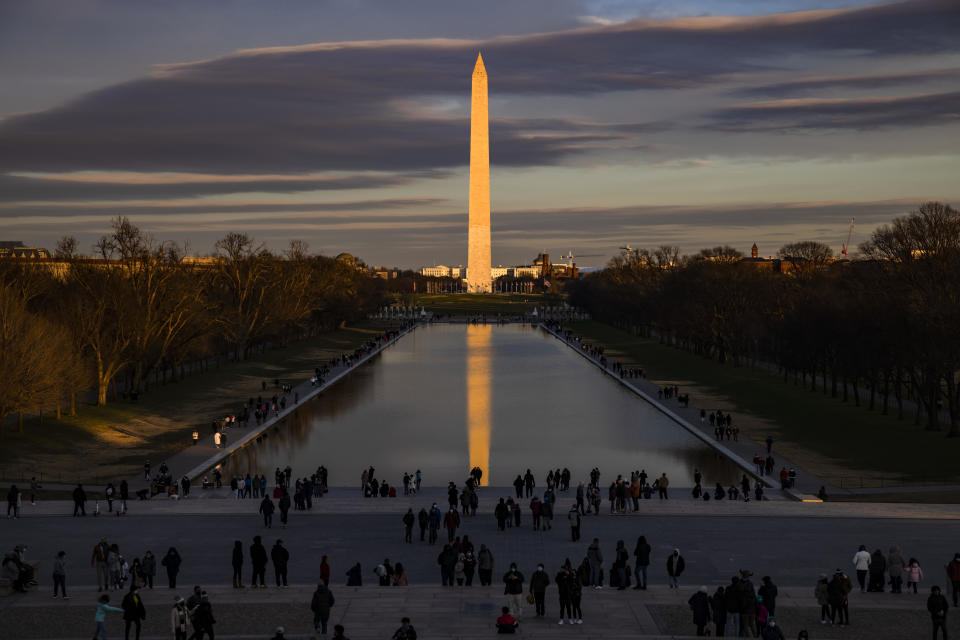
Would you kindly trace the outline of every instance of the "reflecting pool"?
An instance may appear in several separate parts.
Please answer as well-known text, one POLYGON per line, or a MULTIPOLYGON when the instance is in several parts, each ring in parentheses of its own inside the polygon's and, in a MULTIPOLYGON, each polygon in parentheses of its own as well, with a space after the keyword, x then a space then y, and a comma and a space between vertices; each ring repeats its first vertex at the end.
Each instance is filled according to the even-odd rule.
POLYGON ((295 476, 309 475, 321 464, 328 468, 331 486, 359 485, 362 469, 374 465, 377 478, 399 486, 403 473, 422 470, 424 485, 437 486, 453 480, 460 484, 474 465, 484 470, 483 484, 506 486, 529 467, 542 487, 549 468, 569 468, 575 481, 586 479, 594 465, 601 470, 601 485, 634 469, 645 469, 652 479, 666 471, 673 487, 692 487, 694 467, 702 471, 706 488, 719 481, 726 485, 741 477, 737 467, 590 364, 558 340, 533 326, 437 325, 417 329, 313 401, 304 403, 297 413, 262 442, 243 448, 225 463, 224 474, 264 472, 273 483, 273 469, 290 465, 295 476))

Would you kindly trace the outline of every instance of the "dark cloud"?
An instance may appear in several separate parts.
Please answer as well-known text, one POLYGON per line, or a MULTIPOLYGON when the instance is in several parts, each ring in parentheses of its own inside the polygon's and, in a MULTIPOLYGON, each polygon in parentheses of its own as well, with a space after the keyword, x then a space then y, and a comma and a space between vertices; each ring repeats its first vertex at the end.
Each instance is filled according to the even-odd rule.
POLYGON ((128 203, 120 202, 112 206, 98 203, 28 204, 0 208, 0 218, 37 217, 65 217, 100 215, 112 216, 119 215, 147 215, 156 216, 173 214, 199 216, 219 213, 218 219, 225 220, 225 215, 242 213, 345 212, 356 212, 413 207, 424 207, 447 201, 441 198, 391 198, 385 199, 314 203, 285 203, 279 202, 259 203, 228 202, 206 203, 159 204, 128 203))
POLYGON ((864 130, 891 127, 940 125, 960 122, 960 91, 891 98, 833 99, 803 99, 763 102, 714 111, 711 115, 713 123, 709 128, 733 131, 833 130, 842 129, 864 130))
MULTIPOLYGON (((905 3, 845 11, 724 19, 707 18, 664 22, 641 20, 618 25, 479 41, 435 40, 357 42, 257 50, 202 62, 167 67, 150 77, 94 92, 57 109, 0 120, 0 171, 63 171, 86 169, 235 173, 430 169, 465 166, 468 156, 467 118, 445 118, 421 107, 431 96, 455 96, 465 101, 469 94, 471 69, 478 49, 484 50, 492 95, 579 96, 624 90, 703 87, 745 70, 773 68, 781 58, 815 52, 866 56, 955 52, 960 50, 960 5, 953 0, 905 3)), ((652 124, 569 123, 557 135, 528 135, 536 121, 494 121, 492 162, 509 166, 549 165, 609 145, 625 144, 652 124)))
POLYGON ((180 181, 173 177, 167 182, 151 182, 123 181, 107 178, 78 180, 74 177, 53 175, 41 176, 0 175, 0 202, 36 201, 119 200, 153 199, 157 200, 256 192, 277 193, 289 193, 311 191, 373 189, 407 184, 419 179, 448 177, 449 173, 441 171, 423 171, 417 173, 375 174, 363 174, 329 177, 272 176, 236 178, 213 176, 208 180, 194 178, 180 181))
POLYGON ((775 97, 799 96, 820 93, 824 90, 862 90, 896 88, 910 85, 929 84, 956 86, 960 83, 960 68, 949 68, 900 73, 850 76, 805 78, 791 81, 742 88, 734 92, 734 95, 775 97))

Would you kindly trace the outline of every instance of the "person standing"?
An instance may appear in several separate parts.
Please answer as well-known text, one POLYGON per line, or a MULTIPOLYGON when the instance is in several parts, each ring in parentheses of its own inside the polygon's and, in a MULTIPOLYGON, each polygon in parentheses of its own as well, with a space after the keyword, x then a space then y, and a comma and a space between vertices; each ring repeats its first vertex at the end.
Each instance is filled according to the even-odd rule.
POLYGON ((579 541, 580 537, 581 517, 580 512, 578 509, 577 504, 573 504, 568 512, 568 520, 570 524, 571 532, 571 538, 573 542, 579 541))
POLYGON ((958 605, 958 597, 960 597, 960 552, 954 554, 954 558, 946 565, 946 570, 952 586, 952 595, 953 605, 956 609, 958 605))
POLYGON ((417 515, 418 525, 419 525, 420 539, 421 542, 425 541, 425 535, 426 531, 429 521, 429 517, 425 508, 421 508, 417 515))
POLYGON ((66 590, 66 555, 65 551, 59 551, 54 561, 53 574, 54 593, 53 597, 58 598, 58 588, 61 593, 64 600, 69 599, 66 590))
POLYGON ((854 564, 859 585, 862 593, 866 591, 866 579, 871 562, 871 555, 866 549, 866 545, 860 545, 858 551, 853 557, 852 563, 854 564))
POLYGON ((156 561, 155 557, 150 550, 147 550, 141 562, 141 572, 145 584, 149 589, 153 589, 153 582, 156 575, 156 561))
POLYGON ((672 554, 668 557, 667 564, 667 569, 669 580, 669 584, 670 588, 679 588, 679 577, 685 569, 685 560, 680 554, 679 549, 675 548, 672 554))
POLYGON ((560 616, 558 624, 563 625, 565 616, 568 624, 574 624, 574 620, 572 610, 570 598, 570 589, 569 582, 578 579, 566 562, 560 568, 555 577, 555 582, 557 586, 560 612, 560 616))
POLYGON ((242 542, 239 540, 235 540, 235 542, 232 553, 232 560, 231 560, 233 571, 233 588, 243 588, 244 586, 242 582, 242 567, 244 559, 243 555, 242 542))
POLYGON ((168 588, 172 589, 176 587, 177 576, 179 572, 182 559, 175 547, 169 547, 167 555, 161 560, 161 565, 165 567, 168 579, 168 588))
POLYGON ((175 597, 175 604, 171 611, 171 630, 174 635, 174 640, 187 640, 187 623, 189 619, 189 613, 185 605, 184 599, 179 595, 175 597))
POLYGON ((635 573, 636 585, 633 589, 640 590, 647 590, 647 571, 650 561, 651 546, 647 542, 645 536, 639 536, 634 550, 635 562, 635 573))
POLYGON ((831 621, 830 606, 828 588, 828 578, 826 574, 822 572, 815 587, 814 595, 817 602, 821 609, 821 618, 820 623, 823 625, 831 621))
POLYGON ((618 540, 616 544, 612 575, 611 578, 611 586, 613 586, 612 579, 615 575, 617 582, 617 590, 625 590, 627 586, 627 565, 629 561, 629 555, 627 551, 623 540, 618 540))
POLYGON ((107 562, 110 549, 105 537, 103 536, 93 550, 91 558, 91 567, 95 568, 98 586, 98 592, 110 589, 110 577, 107 562))
POLYGON ((533 595, 535 603, 536 617, 542 617, 545 615, 545 591, 550 582, 548 574, 544 570, 544 566, 539 564, 531 577, 529 591, 533 595))
POLYGON ((129 498, 129 485, 125 479, 121 481, 119 488, 120 501, 121 503, 120 512, 126 514, 127 512, 127 502, 129 498))
POLYGON ((762 578, 762 584, 757 591, 757 595, 761 597, 764 604, 768 612, 769 616, 775 616, 776 600, 778 593, 778 589, 769 575, 762 578))
POLYGON ((602 588, 600 584, 600 572, 602 568, 603 556, 599 546, 599 538, 594 538, 592 542, 588 547, 586 556, 590 570, 590 584, 596 589, 602 588))
POLYGON ((669 485, 669 481, 665 472, 664 472, 658 480, 658 493, 660 499, 668 499, 668 494, 667 490, 669 485))
POLYGON ((505 585, 504 593, 508 598, 508 605, 512 614, 519 619, 522 615, 523 586, 524 580, 523 574, 519 572, 515 563, 511 563, 509 570, 503 577, 503 581, 505 585))
POLYGON ((696 636, 704 636, 706 627, 711 620, 710 600, 706 586, 702 586, 689 598, 688 603, 693 615, 693 622, 696 628, 696 636))
POLYGON ((251 560, 252 569, 251 588, 256 588, 258 579, 260 588, 266 588, 265 581, 265 572, 267 561, 267 553, 259 535, 253 538, 253 543, 249 549, 249 556, 251 560))
POLYGON ((267 528, 272 528, 272 518, 275 508, 271 498, 265 494, 260 504, 258 512, 263 515, 264 526, 267 528))
POLYGON ((460 526, 461 522, 460 516, 455 507, 451 506, 444 518, 444 525, 448 533, 448 542, 452 543, 454 540, 457 528, 460 526))
POLYGON ((86 494, 81 484, 78 484, 74 490, 72 495, 74 503, 74 509, 73 516, 86 516, 85 507, 85 503, 87 499, 86 494))
MULTIPOLYGON (((412 543, 412 537, 413 527, 416 521, 416 519, 412 511, 412 508, 408 508, 408 510, 402 519, 404 526, 404 539, 406 543, 412 543)), ((421 532, 424 530, 421 526, 421 532)))
POLYGON ((115 612, 122 613, 123 609, 109 605, 109 595, 103 594, 98 598, 97 610, 95 616, 95 622, 96 626, 92 640, 106 640, 106 628, 105 624, 106 614, 111 611, 115 612))
POLYGON ((204 590, 201 594, 201 601, 191 612, 191 617, 196 630, 194 636, 196 640, 203 640, 204 635, 209 635, 210 640, 214 640, 214 635, 213 626, 216 622, 212 612, 212 607, 209 601, 208 595, 204 590))
POLYGON ((443 518, 440 510, 437 504, 434 502, 429 513, 429 538, 428 540, 429 544, 433 544, 437 542, 439 528, 443 518))
POLYGON ((478 573, 481 586, 489 586, 492 582, 492 574, 494 567, 494 557, 490 549, 485 546, 485 544, 481 544, 477 555, 478 565, 478 573))
POLYGON ((131 625, 135 626, 135 640, 139 640, 141 628, 141 621, 145 619, 146 615, 144 606, 138 594, 139 588, 134 584, 132 584, 129 591, 124 597, 121 605, 123 612, 123 617, 125 624, 125 640, 129 640, 131 625))
POLYGON ((283 488, 281 496, 278 502, 278 507, 280 512, 281 526, 285 529, 288 522, 288 514, 291 504, 290 496, 287 490, 283 488))
POLYGON ((914 595, 918 592, 918 584, 923 578, 923 572, 916 558, 910 558, 906 571, 907 577, 907 581, 908 591, 912 586, 914 595))
POLYGON ((902 593, 902 584, 904 565, 904 560, 898 546, 891 546, 886 561, 886 567, 890 579, 891 593, 902 593))
POLYGON ((314 614, 314 630, 326 636, 327 630, 327 626, 330 615, 330 610, 335 601, 334 596, 325 583, 321 581, 318 585, 312 597, 311 604, 311 610, 314 614))
POLYGON ((278 538, 271 550, 271 559, 274 565, 276 582, 277 587, 281 588, 281 581, 284 588, 288 587, 287 580, 287 572, 289 557, 289 552, 283 545, 283 541, 278 538))
POLYGON ((839 626, 849 625, 849 612, 848 595, 852 588, 851 580, 838 568, 828 585, 828 597, 831 608, 831 622, 836 621, 839 626))
POLYGON ((726 626, 727 614, 725 606, 725 590, 723 586, 719 586, 709 602, 712 610, 712 617, 714 624, 716 637, 724 637, 725 630, 726 626))
POLYGON ((932 640, 937 640, 938 634, 938 630, 942 630, 943 640, 947 640, 947 630, 946 621, 948 606, 947 599, 942 595, 940 587, 935 585, 931 587, 931 594, 928 598, 927 604, 927 608, 931 616, 933 628, 932 640))
POLYGON ((320 579, 324 584, 329 585, 331 572, 328 556, 324 554, 321 559, 320 570, 320 579))

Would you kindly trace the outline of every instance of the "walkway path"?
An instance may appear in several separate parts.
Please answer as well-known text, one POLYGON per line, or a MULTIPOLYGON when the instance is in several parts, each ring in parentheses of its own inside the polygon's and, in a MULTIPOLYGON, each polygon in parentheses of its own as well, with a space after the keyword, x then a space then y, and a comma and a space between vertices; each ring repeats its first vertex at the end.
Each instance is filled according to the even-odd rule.
MULTIPOLYGON (((606 365, 581 347, 582 343, 570 339, 541 323, 541 328, 553 335, 622 385, 636 394, 693 435, 730 459, 754 478, 758 477, 752 459, 758 453, 766 454, 765 446, 747 439, 717 441, 708 422, 701 422, 700 413, 701 408, 694 405, 684 406, 675 398, 670 400, 658 399, 657 393, 660 388, 656 383, 644 378, 622 378, 613 368, 613 361, 609 359, 606 365)), ((776 475, 781 467, 794 468, 797 473, 796 489, 787 492, 796 499, 812 499, 820 486, 826 486, 828 493, 842 490, 828 484, 821 478, 797 466, 774 451, 773 455, 776 461, 774 476, 764 476, 762 480, 773 486, 779 486, 779 479, 776 475)))
MULTIPOLYGON (((203 434, 198 443, 185 449, 166 460, 167 464, 174 479, 178 479, 185 475, 194 482, 194 488, 198 488, 200 478, 213 467, 239 449, 250 444, 259 436, 275 425, 283 425, 287 417, 296 412, 300 405, 315 398, 348 375, 374 358, 381 352, 415 329, 417 325, 413 325, 388 340, 380 340, 375 348, 351 364, 347 365, 340 364, 333 366, 321 385, 314 385, 308 380, 296 385, 287 396, 288 405, 278 415, 269 417, 260 424, 245 428, 235 427, 226 429, 227 445, 221 448, 215 447, 212 433, 203 434), (293 401, 298 395, 300 400, 293 401)), ((149 486, 148 481, 141 475, 128 479, 131 495, 137 490, 149 486)), ((152 473, 156 473, 160 460, 152 461, 152 473)), ((326 363, 318 362, 318 366, 326 363)))

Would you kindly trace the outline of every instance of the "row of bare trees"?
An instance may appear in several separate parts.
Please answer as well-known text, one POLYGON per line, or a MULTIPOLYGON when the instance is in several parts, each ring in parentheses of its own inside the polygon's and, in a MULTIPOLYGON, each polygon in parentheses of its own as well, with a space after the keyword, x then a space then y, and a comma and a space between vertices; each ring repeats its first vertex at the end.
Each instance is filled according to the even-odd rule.
POLYGON ((899 417, 911 413, 931 430, 940 430, 947 421, 949 436, 960 436, 960 213, 945 204, 930 202, 876 230, 853 261, 834 261, 831 248, 817 242, 788 243, 779 252, 781 271, 768 262, 745 259, 731 247, 717 247, 684 257, 673 247, 634 251, 615 257, 605 269, 569 286, 571 303, 589 310, 594 317, 734 366, 751 362, 772 367, 814 389, 887 413, 894 405, 899 417))
POLYGON ((58 243, 54 262, 0 260, 0 404, 0 427, 8 415, 68 405, 74 412, 77 394, 93 388, 98 405, 106 404, 111 390, 120 380, 125 392, 137 394, 147 391, 151 380, 182 377, 184 364, 229 356, 240 361, 268 344, 278 345, 337 328, 342 322, 358 319, 380 306, 384 298, 383 287, 350 262, 309 254, 305 244, 295 240, 282 255, 271 253, 244 233, 230 233, 216 243, 216 256, 205 260, 186 259, 184 247, 157 241, 122 217, 113 221, 112 232, 96 242, 94 259, 77 254, 77 242, 69 236, 58 243))

